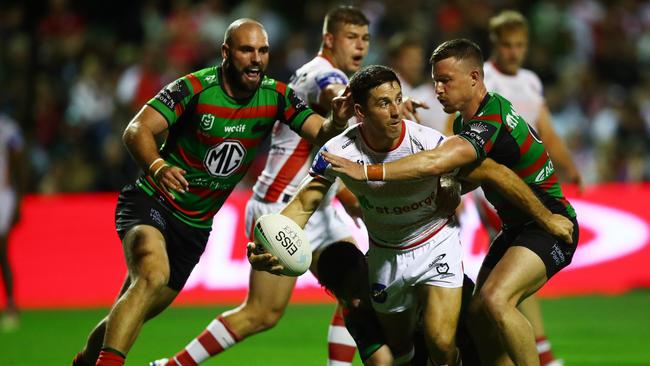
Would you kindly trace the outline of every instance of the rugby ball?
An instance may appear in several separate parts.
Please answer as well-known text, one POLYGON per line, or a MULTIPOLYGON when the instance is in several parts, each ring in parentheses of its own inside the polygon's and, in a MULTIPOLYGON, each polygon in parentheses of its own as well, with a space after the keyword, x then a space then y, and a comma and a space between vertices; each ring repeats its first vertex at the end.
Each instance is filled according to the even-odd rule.
POLYGON ((265 250, 278 258, 279 262, 284 268, 282 274, 289 276, 299 276, 305 273, 309 269, 312 258, 312 252, 310 244, 306 234, 292 219, 280 214, 267 214, 260 217, 256 222, 254 230, 254 240, 256 244, 260 244, 265 250))

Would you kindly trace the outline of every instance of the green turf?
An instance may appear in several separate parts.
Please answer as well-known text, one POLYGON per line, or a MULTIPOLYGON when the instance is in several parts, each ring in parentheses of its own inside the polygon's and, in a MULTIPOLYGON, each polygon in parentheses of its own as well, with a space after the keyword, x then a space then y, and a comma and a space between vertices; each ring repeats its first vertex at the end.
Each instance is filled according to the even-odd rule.
MULTIPOLYGON (((612 297, 584 297, 543 300, 542 305, 545 315, 547 332, 557 354, 564 359, 567 365, 650 365, 650 291, 639 291, 624 296, 612 297)), ((279 325, 273 330, 251 338, 205 365, 262 365, 266 366, 283 365, 325 365, 327 325, 331 315, 332 305, 292 305, 279 325)), ((69 365, 73 355, 78 351, 95 322, 105 314, 107 310, 70 310, 66 311, 23 311, 20 330, 11 334, 0 334, 0 365, 5 366, 69 365)), ((175 352, 201 331, 214 315, 226 308, 172 308, 147 324, 129 356, 127 365, 146 365, 149 360, 175 352)), ((357 359, 354 365, 361 365, 357 359)))

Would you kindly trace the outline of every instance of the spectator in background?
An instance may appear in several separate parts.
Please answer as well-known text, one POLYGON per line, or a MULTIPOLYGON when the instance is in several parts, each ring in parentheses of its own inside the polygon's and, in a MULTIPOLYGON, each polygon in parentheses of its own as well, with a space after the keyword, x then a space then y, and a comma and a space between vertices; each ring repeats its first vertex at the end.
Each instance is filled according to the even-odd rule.
POLYGON ((6 308, 0 319, 0 331, 7 332, 15 330, 18 326, 18 312, 14 295, 14 279, 8 256, 8 239, 12 229, 19 219, 20 205, 23 190, 25 186, 25 166, 22 160, 23 144, 23 138, 17 123, 5 114, 0 114, 0 267, 4 284, 6 299, 6 308))
POLYGON ((419 108, 417 112, 419 123, 437 130, 446 134, 446 122, 449 116, 442 108, 435 96, 436 95, 429 75, 426 74, 424 50, 422 44, 421 39, 414 35, 403 33, 397 33, 389 40, 388 49, 389 64, 396 72, 401 82, 403 94, 405 96, 426 104, 429 108, 419 108))

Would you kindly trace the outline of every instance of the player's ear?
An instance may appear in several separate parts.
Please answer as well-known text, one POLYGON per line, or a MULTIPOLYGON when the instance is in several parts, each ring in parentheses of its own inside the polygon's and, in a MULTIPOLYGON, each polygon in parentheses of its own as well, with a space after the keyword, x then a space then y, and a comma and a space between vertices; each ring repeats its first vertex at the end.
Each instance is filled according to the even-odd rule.
POLYGON ((479 70, 475 68, 471 71, 470 76, 472 80, 472 86, 476 86, 479 80, 481 75, 480 70, 479 70))
POLYGON ((323 40, 324 48, 328 48, 329 49, 333 48, 334 39, 334 35, 332 33, 328 32, 327 31, 324 35, 323 33, 323 40))
POLYGON ((354 104, 354 109, 355 115, 359 121, 362 121, 364 116, 363 109, 361 105, 357 103, 354 104))
POLYGON ((228 45, 224 42, 222 45, 221 50, 221 55, 224 60, 229 58, 230 54, 230 49, 228 45))

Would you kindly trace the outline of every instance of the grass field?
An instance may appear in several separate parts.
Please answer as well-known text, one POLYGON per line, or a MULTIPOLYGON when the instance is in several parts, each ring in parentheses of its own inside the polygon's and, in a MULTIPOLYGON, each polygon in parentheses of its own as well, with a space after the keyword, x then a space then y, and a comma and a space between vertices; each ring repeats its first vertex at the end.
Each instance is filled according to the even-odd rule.
MULTIPOLYGON (((650 365, 650 291, 638 291, 623 296, 611 297, 583 297, 543 300, 542 305, 546 320, 547 331, 556 352, 569 366, 606 365, 650 365)), ((325 366, 327 324, 331 315, 332 305, 291 305, 281 322, 275 329, 251 338, 220 356, 209 361, 205 365, 262 365, 266 366, 303 365, 325 366)), ((106 313, 106 309, 94 310, 26 311, 22 313, 20 330, 11 334, 0 334, 0 366, 15 366, 70 365, 71 358, 80 348, 92 326, 106 313)), ((175 352, 201 331, 214 316, 226 308, 172 308, 146 325, 128 358, 127 365, 146 365, 149 360, 175 352)), ((356 359, 355 365, 362 364, 356 359)))

